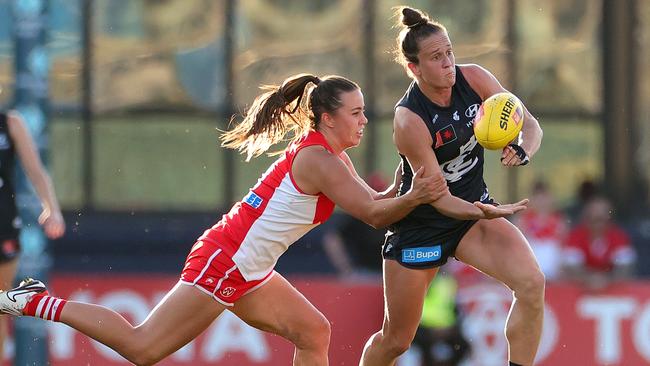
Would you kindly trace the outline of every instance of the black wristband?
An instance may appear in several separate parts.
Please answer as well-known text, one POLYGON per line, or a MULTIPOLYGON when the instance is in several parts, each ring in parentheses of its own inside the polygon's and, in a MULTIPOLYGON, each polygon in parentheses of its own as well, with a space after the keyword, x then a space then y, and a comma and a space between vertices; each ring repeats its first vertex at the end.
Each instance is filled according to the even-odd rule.
POLYGON ((527 154, 523 148, 516 144, 512 143, 507 146, 512 147, 515 152, 515 153, 520 160, 521 161, 520 166, 527 165, 530 161, 530 160, 527 154))
POLYGON ((527 154, 523 148, 517 144, 512 143, 508 145, 514 149, 517 156, 520 160, 522 166, 527 164, 531 161, 530 160, 527 154))

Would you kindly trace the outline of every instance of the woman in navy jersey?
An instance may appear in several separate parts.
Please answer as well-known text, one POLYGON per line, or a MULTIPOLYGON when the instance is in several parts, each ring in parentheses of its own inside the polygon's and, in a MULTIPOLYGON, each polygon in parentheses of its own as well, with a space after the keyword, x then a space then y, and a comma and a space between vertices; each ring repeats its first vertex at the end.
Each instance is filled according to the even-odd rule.
MULTIPOLYGON (((518 229, 504 218, 496 218, 493 212, 495 206, 483 179, 483 150, 473 134, 473 119, 482 101, 494 94, 505 90, 490 72, 475 64, 456 65, 451 42, 444 26, 430 19, 419 10, 403 7, 398 9, 402 29, 397 39, 398 60, 414 80, 395 108, 394 139, 403 162, 402 185, 399 194, 409 190, 414 167, 424 167, 426 176, 444 177, 450 192, 432 203, 419 206, 404 218, 391 226, 382 252, 384 257, 385 315, 383 328, 369 339, 362 357, 361 366, 393 365, 398 356, 408 349, 417 329, 421 317, 423 300, 430 282, 449 257, 453 257, 504 283, 513 291, 515 299, 505 328, 511 365, 532 365, 536 353, 542 329, 544 298, 544 277, 527 242, 518 229)), ((503 150, 501 157, 503 165, 512 167, 526 164, 540 147, 542 132, 537 121, 526 109, 521 141, 513 142, 503 150)), ((517 210, 526 204, 527 200, 497 207, 517 210)))
MULTIPOLYGON (((21 227, 15 200, 15 191, 14 178, 16 157, 18 157, 24 170, 40 199, 43 208, 38 220, 48 238, 57 239, 64 234, 65 226, 50 178, 43 166, 34 143, 20 115, 14 111, 0 113, 0 289, 6 289, 11 288, 16 272, 20 250, 19 232, 21 227)), ((0 317, 0 360, 2 360, 4 340, 6 333, 6 317, 0 317)))
MULTIPOLYGON (((402 218, 418 205, 431 202, 446 194, 447 188, 443 178, 436 176, 421 178, 423 170, 419 169, 413 176, 411 188, 395 199, 396 187, 380 193, 373 190, 360 178, 345 151, 359 144, 366 124, 363 96, 357 84, 340 76, 317 77, 306 73, 289 77, 279 87, 271 87, 254 101, 242 122, 222 137, 224 146, 245 152, 249 158, 262 154, 289 134, 294 139, 242 200, 234 205, 228 214, 200 237, 190 251, 178 282, 140 325, 134 326, 112 310, 95 305, 75 302, 49 296, 42 282, 28 279, 20 287, 0 294, 0 311, 8 314, 32 316, 64 323, 110 347, 135 364, 148 365, 158 362, 199 335, 226 309, 257 328, 280 335, 295 344, 294 365, 327 365, 330 330, 329 322, 310 302, 273 269, 278 258, 291 244, 330 216, 336 203, 352 215, 375 227, 385 226, 402 218)), ((499 208, 494 211, 501 216, 512 215, 514 208, 499 208)))

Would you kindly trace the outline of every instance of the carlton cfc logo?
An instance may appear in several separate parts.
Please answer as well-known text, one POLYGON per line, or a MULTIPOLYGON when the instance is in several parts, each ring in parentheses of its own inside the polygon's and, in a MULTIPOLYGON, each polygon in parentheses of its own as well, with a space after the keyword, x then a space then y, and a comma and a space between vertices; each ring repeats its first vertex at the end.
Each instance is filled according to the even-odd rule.
POLYGON ((221 295, 225 297, 228 297, 232 296, 235 292, 236 291, 235 288, 231 287, 226 287, 220 291, 221 295))

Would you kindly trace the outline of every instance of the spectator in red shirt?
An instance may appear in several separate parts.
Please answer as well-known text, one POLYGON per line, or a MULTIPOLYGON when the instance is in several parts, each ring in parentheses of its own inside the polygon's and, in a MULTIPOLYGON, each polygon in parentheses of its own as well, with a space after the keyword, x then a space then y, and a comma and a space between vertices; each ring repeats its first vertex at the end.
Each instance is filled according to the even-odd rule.
POLYGON ((582 216, 582 222, 569 233, 564 252, 563 260, 569 275, 593 289, 605 288, 610 282, 630 277, 636 258, 636 254, 625 231, 611 220, 611 205, 605 197, 595 197, 586 204, 582 216))

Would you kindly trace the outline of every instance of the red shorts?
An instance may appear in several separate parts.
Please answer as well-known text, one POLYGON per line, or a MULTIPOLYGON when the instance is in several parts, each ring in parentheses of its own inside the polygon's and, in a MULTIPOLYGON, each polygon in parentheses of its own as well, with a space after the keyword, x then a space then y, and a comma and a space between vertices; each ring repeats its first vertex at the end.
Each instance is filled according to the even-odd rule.
POLYGON ((246 281, 243 277, 236 265, 228 255, 224 253, 218 245, 202 241, 198 241, 192 248, 186 260, 184 268, 181 274, 181 283, 194 286, 212 297, 219 302, 227 306, 233 306, 234 302, 246 294, 260 287, 270 280, 275 271, 272 271, 260 280, 246 281))

